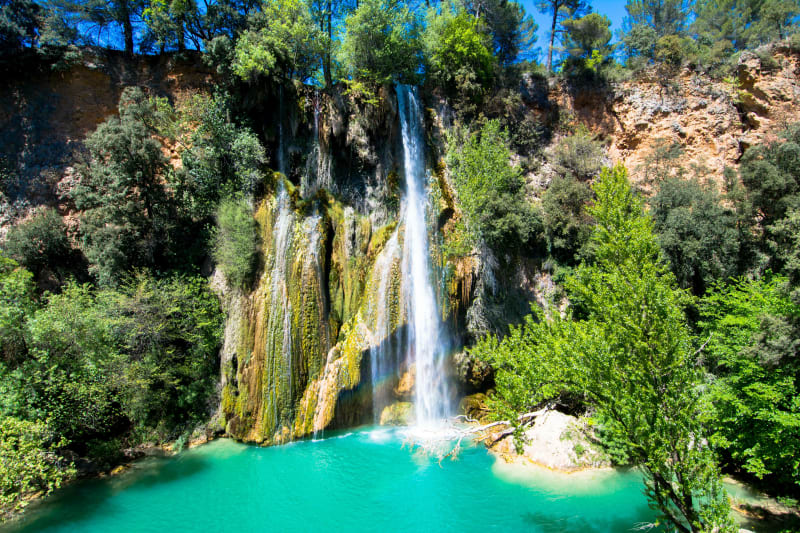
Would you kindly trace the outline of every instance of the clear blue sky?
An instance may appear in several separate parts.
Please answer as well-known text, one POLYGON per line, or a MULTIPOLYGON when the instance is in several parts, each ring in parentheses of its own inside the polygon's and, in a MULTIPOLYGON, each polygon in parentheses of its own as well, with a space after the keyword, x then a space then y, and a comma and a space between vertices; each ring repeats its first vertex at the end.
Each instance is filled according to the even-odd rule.
MULTIPOLYGON (((594 12, 607 16, 611 21, 612 24, 611 29, 614 36, 613 40, 616 41, 617 30, 621 29, 622 22, 626 14, 625 8, 626 0, 590 0, 590 4, 594 12)), ((547 47, 551 18, 544 14, 540 13, 536 6, 535 0, 521 0, 526 12, 533 15, 539 26, 537 45, 544 51, 547 47)))

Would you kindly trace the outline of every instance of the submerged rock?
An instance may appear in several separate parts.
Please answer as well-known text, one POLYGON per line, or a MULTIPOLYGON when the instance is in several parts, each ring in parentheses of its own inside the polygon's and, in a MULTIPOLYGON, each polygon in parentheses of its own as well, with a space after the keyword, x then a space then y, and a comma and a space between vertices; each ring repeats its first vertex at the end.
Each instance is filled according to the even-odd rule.
POLYGON ((397 402, 384 408, 381 414, 380 421, 380 425, 386 425, 403 426, 412 425, 415 421, 415 412, 413 403, 409 402, 397 402))

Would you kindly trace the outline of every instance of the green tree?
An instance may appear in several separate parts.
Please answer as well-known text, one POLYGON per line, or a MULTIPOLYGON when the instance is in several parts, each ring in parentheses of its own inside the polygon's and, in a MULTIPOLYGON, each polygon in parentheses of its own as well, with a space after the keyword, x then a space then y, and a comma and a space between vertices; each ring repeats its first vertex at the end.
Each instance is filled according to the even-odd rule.
POLYGON ((579 259, 579 255, 591 232, 591 218, 586 211, 586 207, 592 198, 592 193, 588 185, 568 175, 554 178, 542 197, 542 214, 545 237, 549 254, 560 262, 571 264, 576 263, 579 259))
POLYGON ((549 14, 551 18, 551 25, 549 33, 549 41, 546 67, 548 71, 552 71, 554 50, 556 39, 566 30, 563 26, 563 21, 577 17, 587 13, 590 9, 588 3, 582 0, 537 0, 536 6, 541 13, 549 14))
POLYGON ((0 0, 0 59, 5 55, 20 51, 26 47, 35 45, 37 41, 37 31, 39 27, 40 5, 30 0, 0 0))
POLYGON ((216 262, 230 284, 237 287, 243 287, 251 281, 258 254, 258 240, 257 225, 252 213, 252 208, 244 199, 226 199, 221 202, 217 212, 217 224, 214 239, 213 255, 216 262))
POLYGON ((785 279, 769 276, 761 279, 736 281, 728 285, 717 284, 701 302, 699 326, 708 342, 704 352, 704 365, 713 377, 709 381, 707 393, 710 409, 705 419, 711 430, 711 442, 722 450, 731 467, 740 468, 758 478, 766 480, 775 492, 794 493, 800 483, 800 393, 798 389, 800 370, 796 355, 800 321, 800 309, 787 295, 785 279))
POLYGON ((592 234, 593 262, 581 265, 565 285, 582 319, 539 316, 540 323, 531 317, 502 341, 489 337, 480 341, 472 353, 494 365, 500 405, 516 414, 540 402, 567 392, 580 393, 606 421, 606 427, 644 474, 647 496, 670 526, 679 531, 733 531, 727 499, 722 487, 713 452, 706 443, 703 424, 698 420, 705 407, 700 400, 700 378, 683 310, 687 295, 675 287, 675 280, 660 257, 651 219, 644 212, 643 203, 632 191, 624 167, 604 170, 593 188, 597 199, 589 214, 597 221, 592 234))
POLYGON ((66 232, 66 227, 60 215, 53 208, 46 208, 39 211, 32 217, 12 227, 9 231, 3 249, 11 257, 19 262, 38 277, 45 269, 58 270, 64 267, 72 254, 71 247, 66 232))
MULTIPOLYGON (((683 36, 687 28, 690 0, 628 0, 626 6, 627 16, 624 22, 625 32, 622 39, 630 57, 640 55, 649 59, 655 58, 656 48, 660 40, 669 36, 683 36)), ((661 41, 662 50, 670 41, 661 41)))
POLYGON ((416 79, 420 63, 421 46, 419 42, 420 25, 415 14, 404 4, 397 0, 362 0, 355 11, 345 18, 345 30, 338 56, 339 61, 344 71, 350 76, 377 84, 388 83, 394 80, 408 82, 416 79))
POLYGON ((107 119, 85 141, 90 157, 88 164, 80 168, 80 183, 71 193, 77 207, 82 211, 81 222, 82 247, 90 265, 90 270, 102 285, 113 285, 120 274, 136 266, 163 264, 170 224, 172 220, 171 207, 164 183, 167 162, 149 124, 154 120, 154 107, 139 88, 127 88, 120 99, 119 116, 107 119))
POLYGON ((25 337, 27 319, 35 308, 32 274, 19 266, 16 262, 0 254, 0 359, 0 370, 4 364, 13 368, 22 361, 27 352, 25 337))
POLYGON ((75 474, 74 467, 59 457, 57 450, 66 445, 65 441, 54 437, 51 430, 43 422, 31 422, 10 417, 2 417, 0 421, 0 477, 0 515, 21 510, 26 504, 25 496, 40 492, 46 495, 58 488, 75 474))
POLYGON ((435 82, 451 94, 464 98, 475 98, 492 82, 494 67, 494 59, 490 50, 490 38, 482 30, 480 20, 471 16, 465 11, 457 11, 447 8, 442 9, 440 13, 432 8, 428 10, 425 29, 422 35, 422 42, 427 64, 427 75, 435 82))
POLYGON ((571 60, 586 66, 589 59, 598 57, 604 58, 610 54, 612 50, 609 44, 612 36, 610 29, 611 22, 608 17, 595 13, 590 13, 581 18, 567 19, 563 23, 566 33, 565 38, 567 51, 571 60))
POLYGON ((477 238, 481 239, 495 249, 529 243, 539 225, 536 214, 524 198, 522 181, 518 167, 511 166, 507 132, 500 127, 499 121, 492 120, 485 123, 480 131, 467 135, 463 133, 451 136, 448 140, 447 163, 451 173, 460 204, 466 216, 469 229, 477 238))
POLYGON ((118 291, 103 291, 98 296, 96 308, 116 325, 113 330, 113 345, 118 347, 119 356, 111 360, 106 379, 114 384, 117 399, 125 416, 134 424, 134 443, 153 438, 160 440, 174 439, 210 418, 218 370, 218 354, 222 333, 222 316, 218 299, 210 290, 206 280, 198 276, 172 275, 160 280, 141 272, 126 280, 118 291))
POLYGON ((748 265, 740 244, 737 215, 733 210, 723 205, 718 193, 712 186, 703 186, 696 179, 690 180, 674 177, 660 182, 657 192, 650 203, 659 242, 681 287, 691 289, 700 296, 716 280, 732 277, 744 271, 748 265))
POLYGON ((511 65, 520 55, 525 56, 529 55, 537 39, 536 33, 538 26, 531 16, 525 16, 525 9, 520 3, 506 0, 467 0, 462 2, 467 11, 485 24, 488 31, 492 38, 491 50, 501 65, 511 65))
POLYGON ((251 80, 260 75, 282 77, 304 81, 313 75, 319 66, 324 49, 325 36, 314 23, 306 4, 299 0, 271 0, 264 3, 258 15, 251 17, 251 29, 243 33, 236 43, 233 70, 241 78, 251 80))

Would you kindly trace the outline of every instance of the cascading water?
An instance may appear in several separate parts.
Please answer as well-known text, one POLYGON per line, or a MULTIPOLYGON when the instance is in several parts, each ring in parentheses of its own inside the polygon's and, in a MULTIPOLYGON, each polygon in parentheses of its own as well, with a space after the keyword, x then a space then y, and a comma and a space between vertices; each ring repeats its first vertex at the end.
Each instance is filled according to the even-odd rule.
POLYGON ((435 293, 431 284, 426 217, 427 198, 425 185, 426 171, 424 161, 423 121, 420 106, 415 88, 398 84, 397 91, 404 156, 406 191, 403 219, 404 232, 402 269, 408 325, 408 358, 416 367, 415 390, 416 422, 421 426, 430 426, 446 418, 450 413, 448 385, 444 365, 445 349, 435 293))
POLYGON ((392 285, 392 280, 396 278, 394 271, 399 265, 400 247, 396 230, 387 242, 374 264, 370 285, 375 288, 374 298, 369 303, 368 313, 371 323, 372 338, 370 342, 370 355, 374 422, 379 422, 383 408, 390 404, 390 396, 386 388, 389 378, 396 375, 399 368, 398 353, 394 331, 399 317, 393 316, 391 310, 396 308, 391 303, 402 296, 397 293, 403 289, 392 285))

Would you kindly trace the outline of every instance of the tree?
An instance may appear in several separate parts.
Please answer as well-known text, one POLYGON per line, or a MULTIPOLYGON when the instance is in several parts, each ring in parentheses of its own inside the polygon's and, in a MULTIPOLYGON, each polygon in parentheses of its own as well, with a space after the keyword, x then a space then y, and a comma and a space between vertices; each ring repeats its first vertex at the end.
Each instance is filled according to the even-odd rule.
POLYGON ((90 270, 102 285, 113 285, 119 275, 135 266, 155 265, 164 256, 170 218, 168 198, 162 181, 167 165, 159 142, 152 137, 152 128, 147 125, 153 120, 154 108, 139 88, 126 88, 120 100, 118 117, 110 117, 86 138, 90 161, 80 169, 80 183, 71 193, 78 209, 82 210, 81 223, 82 247, 90 264, 90 270))
POLYGON ((681 287, 691 289, 699 296, 716 280, 733 277, 746 269, 746 259, 741 252, 736 213, 731 209, 723 206, 718 193, 711 186, 703 186, 696 179, 690 180, 674 177, 662 181, 650 203, 659 242, 681 287))
POLYGON ((10 417, 1 417, 0 422, 0 455, 3 459, 0 463, 0 515, 20 510, 28 503, 24 498, 33 493, 40 492, 46 495, 58 488, 75 474, 75 468, 57 455, 58 449, 64 447, 66 442, 53 437, 52 432, 44 422, 32 422, 10 417))
POLYGON ((720 448, 730 465, 767 481, 775 492, 794 493, 800 483, 800 467, 797 459, 800 452, 800 392, 798 388, 800 369, 796 356, 800 310, 787 291, 789 287, 785 278, 768 276, 758 279, 741 279, 726 285, 717 284, 701 302, 699 323, 703 336, 709 338, 704 357, 704 365, 711 376, 708 387, 709 405, 714 407, 707 415, 707 423, 712 429, 711 442, 720 448))
POLYGON ((10 368, 15 368, 23 359, 27 352, 27 347, 25 337, 27 319, 35 308, 34 293, 34 286, 32 280, 32 274, 19 266, 16 262, 0 254, 0 371, 5 364, 10 368))
POLYGON ((588 3, 582 0, 537 0, 536 5, 540 12, 550 14, 551 18, 551 24, 547 60, 546 65, 547 71, 552 71, 554 46, 557 36, 563 33, 564 29, 561 24, 565 20, 579 16, 589 11, 588 3))
POLYGON ((519 3, 506 0, 466 0, 462 3, 468 12, 483 22, 492 38, 492 44, 491 49, 501 65, 508 65, 515 61, 520 54, 528 55, 537 39, 536 33, 538 26, 530 15, 526 17, 524 7, 519 3))
POLYGON ((564 263, 578 263, 579 255, 588 238, 591 231, 591 218, 586 212, 586 206, 592 198, 592 193, 589 187, 572 176, 569 175, 553 179, 542 197, 542 213, 545 237, 549 255, 564 263))
MULTIPOLYGON (((640 55, 649 59, 654 59, 656 52, 656 47, 661 39, 671 36, 684 36, 686 29, 690 4, 690 0, 628 0, 626 6, 627 16, 624 22, 625 33, 622 39, 630 57, 640 55)), ((666 41, 661 41, 662 49, 669 43, 666 41)))
POLYGON ((566 33, 567 50, 571 58, 577 59, 585 64, 587 59, 591 58, 594 52, 603 57, 608 56, 612 51, 609 45, 612 35, 610 29, 611 22, 608 17, 595 13, 591 13, 583 17, 565 20, 563 23, 566 33))
POLYGON ((451 173, 460 204, 466 216, 470 231, 496 250, 528 244, 538 226, 538 220, 530 205, 526 202, 522 193, 523 183, 518 168, 511 166, 507 132, 501 129, 498 120, 492 120, 485 123, 479 132, 475 132, 464 137, 452 136, 448 139, 447 163, 451 173))
POLYGON ((490 39, 482 30, 480 21, 462 11, 445 8, 439 13, 433 8, 428 11, 425 30, 422 35, 422 42, 427 66, 426 73, 431 79, 451 94, 457 94, 463 98, 475 97, 492 81, 494 66, 494 59, 489 49, 490 39), (473 90, 471 82, 478 86, 478 91, 473 90))
POLYGON ((258 240, 257 225, 250 206, 244 199, 226 199, 221 202, 217 212, 217 225, 214 240, 213 256, 218 266, 224 274, 230 285, 237 287, 243 287, 251 280, 258 253, 258 240))
POLYGON ((652 222, 644 211, 642 202, 632 191, 624 168, 604 169, 593 188, 597 199, 589 214, 597 221, 591 237, 593 261, 581 265, 565 284, 575 309, 572 317, 538 315, 539 323, 532 317, 501 341, 489 336, 478 343, 473 353, 494 366, 500 405, 514 413, 524 412, 539 402, 570 392, 584 397, 606 421, 606 429, 621 443, 631 460, 643 472, 647 496, 669 525, 679 531, 734 531, 714 455, 706 442, 703 424, 698 420, 705 407, 700 400, 700 378, 683 310, 687 295, 676 287, 674 278, 661 260, 652 222))
POLYGON ((193 0, 173 0, 169 3, 165 0, 149 0, 141 15, 147 27, 147 32, 140 46, 143 50, 155 46, 161 54, 168 48, 175 48, 179 51, 184 51, 186 47, 186 38, 188 21, 192 14, 198 10, 197 6, 193 0))
POLYGON ((26 47, 33 46, 37 41, 37 31, 39 27, 40 5, 30 0, 0 0, 0 57, 13 52, 18 52, 26 47))
POLYGON ((35 213, 30 219, 21 222, 10 229, 3 247, 8 255, 19 262, 38 277, 47 269, 56 270, 65 266, 72 254, 71 248, 64 223, 60 215, 53 208, 45 208, 35 213))
POLYGON ((241 78, 251 80, 259 75, 282 77, 304 81, 311 77, 319 66, 322 56, 325 36, 317 27, 311 17, 306 5, 299 0, 271 0, 264 3, 262 10, 257 16, 251 17, 251 29, 243 33, 236 43, 233 70, 241 78))
POLYGON ((407 82, 416 79, 420 61, 419 24, 415 14, 399 0, 363 0, 355 11, 345 19, 345 32, 339 51, 339 61, 346 73, 353 77, 377 84, 388 83, 394 80, 407 82))

